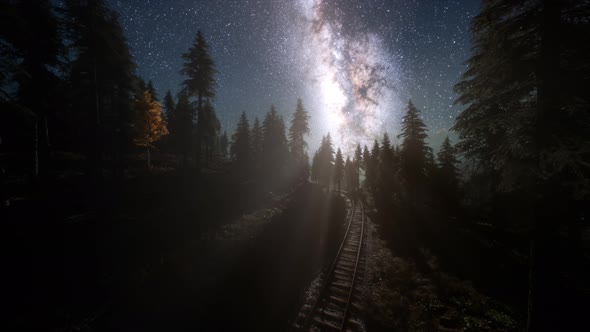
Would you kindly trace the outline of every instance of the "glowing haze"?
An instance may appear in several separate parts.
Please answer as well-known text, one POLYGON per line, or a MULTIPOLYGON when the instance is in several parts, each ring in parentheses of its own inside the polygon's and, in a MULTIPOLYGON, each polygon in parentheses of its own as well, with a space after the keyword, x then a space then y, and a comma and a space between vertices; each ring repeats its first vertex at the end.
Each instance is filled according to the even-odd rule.
POLYGON ((399 98, 396 94, 396 66, 386 52, 382 41, 377 35, 366 32, 362 33, 351 33, 344 28, 338 17, 326 14, 323 0, 299 0, 298 7, 303 23, 298 27, 304 31, 299 31, 303 37, 298 41, 304 44, 297 48, 301 51, 302 66, 307 82, 308 94, 313 97, 306 103, 311 103, 308 107, 323 125, 324 134, 330 132, 335 146, 340 146, 345 154, 350 154, 358 143, 370 145, 372 141, 387 131, 391 132, 399 121, 399 113, 402 109, 399 98))

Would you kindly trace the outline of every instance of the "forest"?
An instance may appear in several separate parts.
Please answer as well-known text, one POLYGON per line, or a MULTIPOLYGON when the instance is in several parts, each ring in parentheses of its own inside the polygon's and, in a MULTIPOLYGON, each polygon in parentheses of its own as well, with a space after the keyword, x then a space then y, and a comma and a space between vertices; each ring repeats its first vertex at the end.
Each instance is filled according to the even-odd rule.
POLYGON ((354 152, 334 143, 334 133, 325 132, 318 147, 309 140, 313 121, 322 121, 302 97, 287 101, 293 109, 282 110, 269 103, 263 118, 241 110, 238 122, 226 128, 216 107, 220 73, 205 32, 195 30, 191 47, 179 49, 181 84, 158 92, 152 79, 140 76, 119 16, 107 1, 0 0, 0 213, 7 308, 2 330, 98 331, 225 330, 311 330, 307 317, 315 283, 329 282, 328 268, 348 234, 345 220, 353 220, 354 204, 362 204, 367 246, 357 248, 364 256, 357 289, 350 285, 354 320, 363 321, 351 330, 388 331, 582 331, 590 305, 590 93, 590 4, 586 1, 565 0, 497 1, 483 0, 468 29, 473 44, 464 71, 454 87, 455 104, 463 107, 442 145, 432 145, 421 107, 414 98, 404 101, 399 133, 386 130, 369 145, 354 141, 354 152))

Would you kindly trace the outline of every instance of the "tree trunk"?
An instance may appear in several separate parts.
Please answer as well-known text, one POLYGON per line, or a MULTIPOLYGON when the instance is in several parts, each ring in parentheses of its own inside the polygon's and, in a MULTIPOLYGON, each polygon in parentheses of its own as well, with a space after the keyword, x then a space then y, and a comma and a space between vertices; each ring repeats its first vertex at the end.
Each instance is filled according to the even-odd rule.
POLYGON ((37 118, 35 118, 34 123, 34 176, 36 179, 39 175, 39 131, 38 129, 39 127, 37 118))
MULTIPOLYGON (((555 331, 558 313, 554 311, 559 306, 559 300, 556 296, 556 269, 552 242, 555 238, 559 216, 553 215, 557 197, 550 199, 551 187, 541 175, 537 175, 533 194, 536 195, 535 214, 533 218, 529 262, 529 291, 527 319, 527 331, 555 331)), ((537 117, 535 127, 535 152, 537 156, 537 169, 541 167, 541 152, 551 146, 553 122, 559 110, 559 73, 560 51, 559 37, 561 8, 559 0, 544 0, 541 27, 541 49, 538 73, 537 117)))
POLYGON ((148 169, 150 172, 152 168, 151 161, 151 155, 149 145, 146 149, 147 157, 147 161, 148 169))

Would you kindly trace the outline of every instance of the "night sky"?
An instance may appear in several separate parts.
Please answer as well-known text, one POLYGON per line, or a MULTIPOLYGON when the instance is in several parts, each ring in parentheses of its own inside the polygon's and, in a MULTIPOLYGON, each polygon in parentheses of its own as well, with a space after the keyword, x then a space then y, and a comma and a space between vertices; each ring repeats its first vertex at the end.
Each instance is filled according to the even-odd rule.
POLYGON ((169 88, 175 94, 183 78, 179 73, 182 63, 181 55, 191 46, 198 30, 203 30, 218 70, 218 93, 214 104, 224 129, 233 132, 240 112, 246 111, 252 120, 255 116, 262 118, 273 103, 288 121, 295 108, 297 98, 301 97, 312 118, 310 145, 315 150, 322 135, 330 132, 338 145, 347 150, 357 141, 368 145, 386 130, 395 142, 407 100, 411 98, 422 113, 429 128, 432 147, 436 150, 462 107, 452 105, 456 97, 452 88, 465 68, 463 63, 470 53, 469 21, 479 10, 479 0, 450 1, 438 0, 421 1, 401 0, 249 0, 224 1, 208 0, 127 0, 109 2, 118 12, 138 66, 137 73, 145 79, 153 81, 161 98, 169 88))

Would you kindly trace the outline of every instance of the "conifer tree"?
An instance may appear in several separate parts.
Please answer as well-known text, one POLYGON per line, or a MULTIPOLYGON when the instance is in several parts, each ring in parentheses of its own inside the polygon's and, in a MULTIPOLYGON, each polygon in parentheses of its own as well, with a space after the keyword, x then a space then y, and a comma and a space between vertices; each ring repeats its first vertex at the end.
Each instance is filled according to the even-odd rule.
POLYGON ((377 140, 375 140, 371 152, 370 157, 367 162, 367 166, 366 181, 373 196, 375 196, 378 182, 379 181, 380 157, 380 148, 379 144, 377 140))
POLYGON ((132 141, 133 135, 132 123, 134 119, 133 105, 136 79, 135 67, 126 38, 119 23, 118 14, 109 8, 104 0, 87 1, 65 0, 64 18, 68 40, 75 56, 69 65, 71 89, 72 121, 77 125, 80 147, 88 156, 89 169, 95 177, 101 177, 102 157, 103 153, 110 153, 117 162, 112 164, 120 164, 123 153, 132 141))
POLYGON ((338 147, 336 154, 334 163, 333 180, 337 188, 338 192, 342 191, 341 190, 341 184, 343 179, 344 173, 344 162, 341 150, 338 147))
POLYGON ((370 156, 370 152, 367 146, 365 145, 363 148, 362 156, 362 160, 361 167, 364 171, 366 176, 367 168, 367 167, 369 163, 370 156))
POLYGON ((355 190, 359 190, 360 186, 361 176, 361 169, 363 161, 363 151, 360 144, 356 144, 356 148, 354 151, 354 160, 353 160, 356 171, 356 181, 355 190))
POLYGON ((410 193, 411 200, 415 205, 417 202, 417 193, 425 187, 428 168, 428 158, 432 153, 425 141, 427 137, 426 130, 426 126, 420 117, 418 109, 409 100, 407 108, 407 112, 402 120, 402 130, 398 137, 402 138, 401 151, 401 163, 400 168, 404 181, 406 190, 410 193))
POLYGON ((209 53, 208 45, 201 31, 198 31, 194 44, 189 49, 182 57, 185 61, 181 73, 187 77, 182 83, 183 89, 188 95, 197 99, 196 147, 197 163, 197 167, 200 167, 202 155, 201 154, 202 147, 205 147, 205 156, 206 162, 209 162, 211 157, 210 149, 212 140, 216 137, 219 129, 218 123, 215 122, 217 118, 211 104, 206 105, 205 100, 209 101, 215 97, 216 93, 217 83, 215 77, 216 73, 215 64, 209 53))
POLYGON ((253 162, 255 170, 259 170, 261 165, 261 160, 262 156, 264 135, 262 126, 260 124, 258 117, 255 117, 254 123, 252 127, 251 133, 252 155, 253 162))
POLYGON ((175 102, 170 90, 168 90, 164 98, 163 107, 164 114, 168 124, 170 128, 171 127, 173 122, 174 122, 175 109, 175 102))
MULTIPOLYGON (((206 147, 205 152, 205 157, 206 165, 209 166, 209 162, 212 160, 215 142, 221 127, 220 123, 217 117, 214 109, 212 105, 209 100, 206 100, 204 104, 202 113, 201 114, 202 120, 200 123, 202 124, 200 128, 197 133, 200 137, 199 142, 206 147)), ((197 127, 199 126, 197 123, 197 127)))
POLYGON ((263 174, 268 177, 271 183, 275 182, 276 178, 281 175, 288 161, 288 144, 286 136, 285 127, 283 120, 278 114, 273 104, 270 110, 266 115, 262 125, 263 130, 262 155, 262 164, 263 174))
POLYGON ((178 102, 175 107, 174 117, 173 115, 174 143, 176 152, 182 155, 183 163, 183 167, 187 167, 188 161, 188 156, 191 150, 191 140, 194 126, 193 123, 193 119, 195 111, 186 93, 181 91, 177 97, 178 102))
POLYGON ((356 174, 354 164, 351 160, 349 156, 347 158, 344 165, 344 180, 346 189, 352 192, 354 190, 356 183, 356 174))
POLYGON ((228 154, 228 149, 229 143, 226 131, 224 131, 220 139, 220 146, 219 146, 221 158, 225 160, 227 158, 228 154))
POLYGON ((235 166, 242 175, 249 174, 252 163, 252 152, 250 130, 249 122, 245 112, 243 112, 240 117, 236 130, 232 137, 232 141, 230 150, 231 152, 231 158, 235 166))
POLYGON ((151 169, 151 150, 154 146, 152 144, 168 134, 168 131, 165 120, 162 115, 162 109, 160 104, 152 99, 151 93, 146 89, 142 94, 141 92, 135 102, 136 116, 134 127, 136 131, 135 144, 146 148, 148 169, 151 169))
POLYGON ((314 154, 312 159, 311 172, 311 179, 313 183, 319 183, 320 163, 320 150, 317 150, 314 154))
POLYGON ((306 173, 307 165, 307 157, 306 153, 307 147, 307 143, 305 140, 305 136, 310 132, 308 121, 309 123, 309 116, 303 106, 300 97, 297 101, 297 106, 293 116, 289 130, 289 145, 292 159, 298 174, 305 178, 309 175, 306 173))
POLYGON ((588 109, 590 95, 586 92, 590 78, 587 62, 587 46, 590 42, 588 13, 590 6, 587 2, 535 0, 522 3, 503 0, 482 2, 481 13, 470 22, 474 48, 465 72, 455 88, 459 95, 457 102, 468 106, 457 118, 454 128, 459 134, 458 150, 470 161, 485 169, 494 181, 493 186, 500 192, 518 192, 535 193, 527 198, 534 202, 534 214, 531 218, 533 240, 531 244, 529 306, 528 330, 556 330, 564 327, 547 324, 552 317, 556 321, 568 321, 558 318, 551 305, 555 301, 549 291, 555 288, 550 278, 555 275, 557 259, 552 258, 559 226, 556 220, 575 220, 569 207, 574 200, 587 200, 589 196, 588 163, 590 132, 588 109))
POLYGON ((459 163, 458 159, 457 159, 454 147, 451 145, 449 137, 447 136, 444 141, 437 155, 439 172, 448 184, 452 187, 456 186, 458 182, 458 170, 457 166, 459 163))
MULTIPOLYGON (((62 41, 61 26, 55 14, 54 8, 49 0, 40 0, 38 1, 18 1, 5 5, 12 6, 15 26, 8 27, 3 33, 4 39, 8 44, 2 43, 2 48, 16 56, 11 64, 12 73, 6 73, 5 77, 11 75, 16 86, 15 102, 35 114, 36 139, 38 148, 35 152, 37 159, 37 164, 36 168, 41 175, 45 174, 49 165, 50 133, 48 118, 53 115, 56 105, 56 97, 63 94, 56 89, 60 86, 60 78, 56 75, 66 51, 62 41)), ((10 64, 6 60, 2 59, 5 64, 10 64)), ((9 24, 10 21, 1 24, 9 24)), ((2 19, 6 19, 3 14, 2 19)))
POLYGON ((332 180, 333 172, 334 156, 334 152, 330 134, 329 133, 323 138, 319 149, 318 156, 318 174, 317 178, 319 183, 329 188, 332 180))

